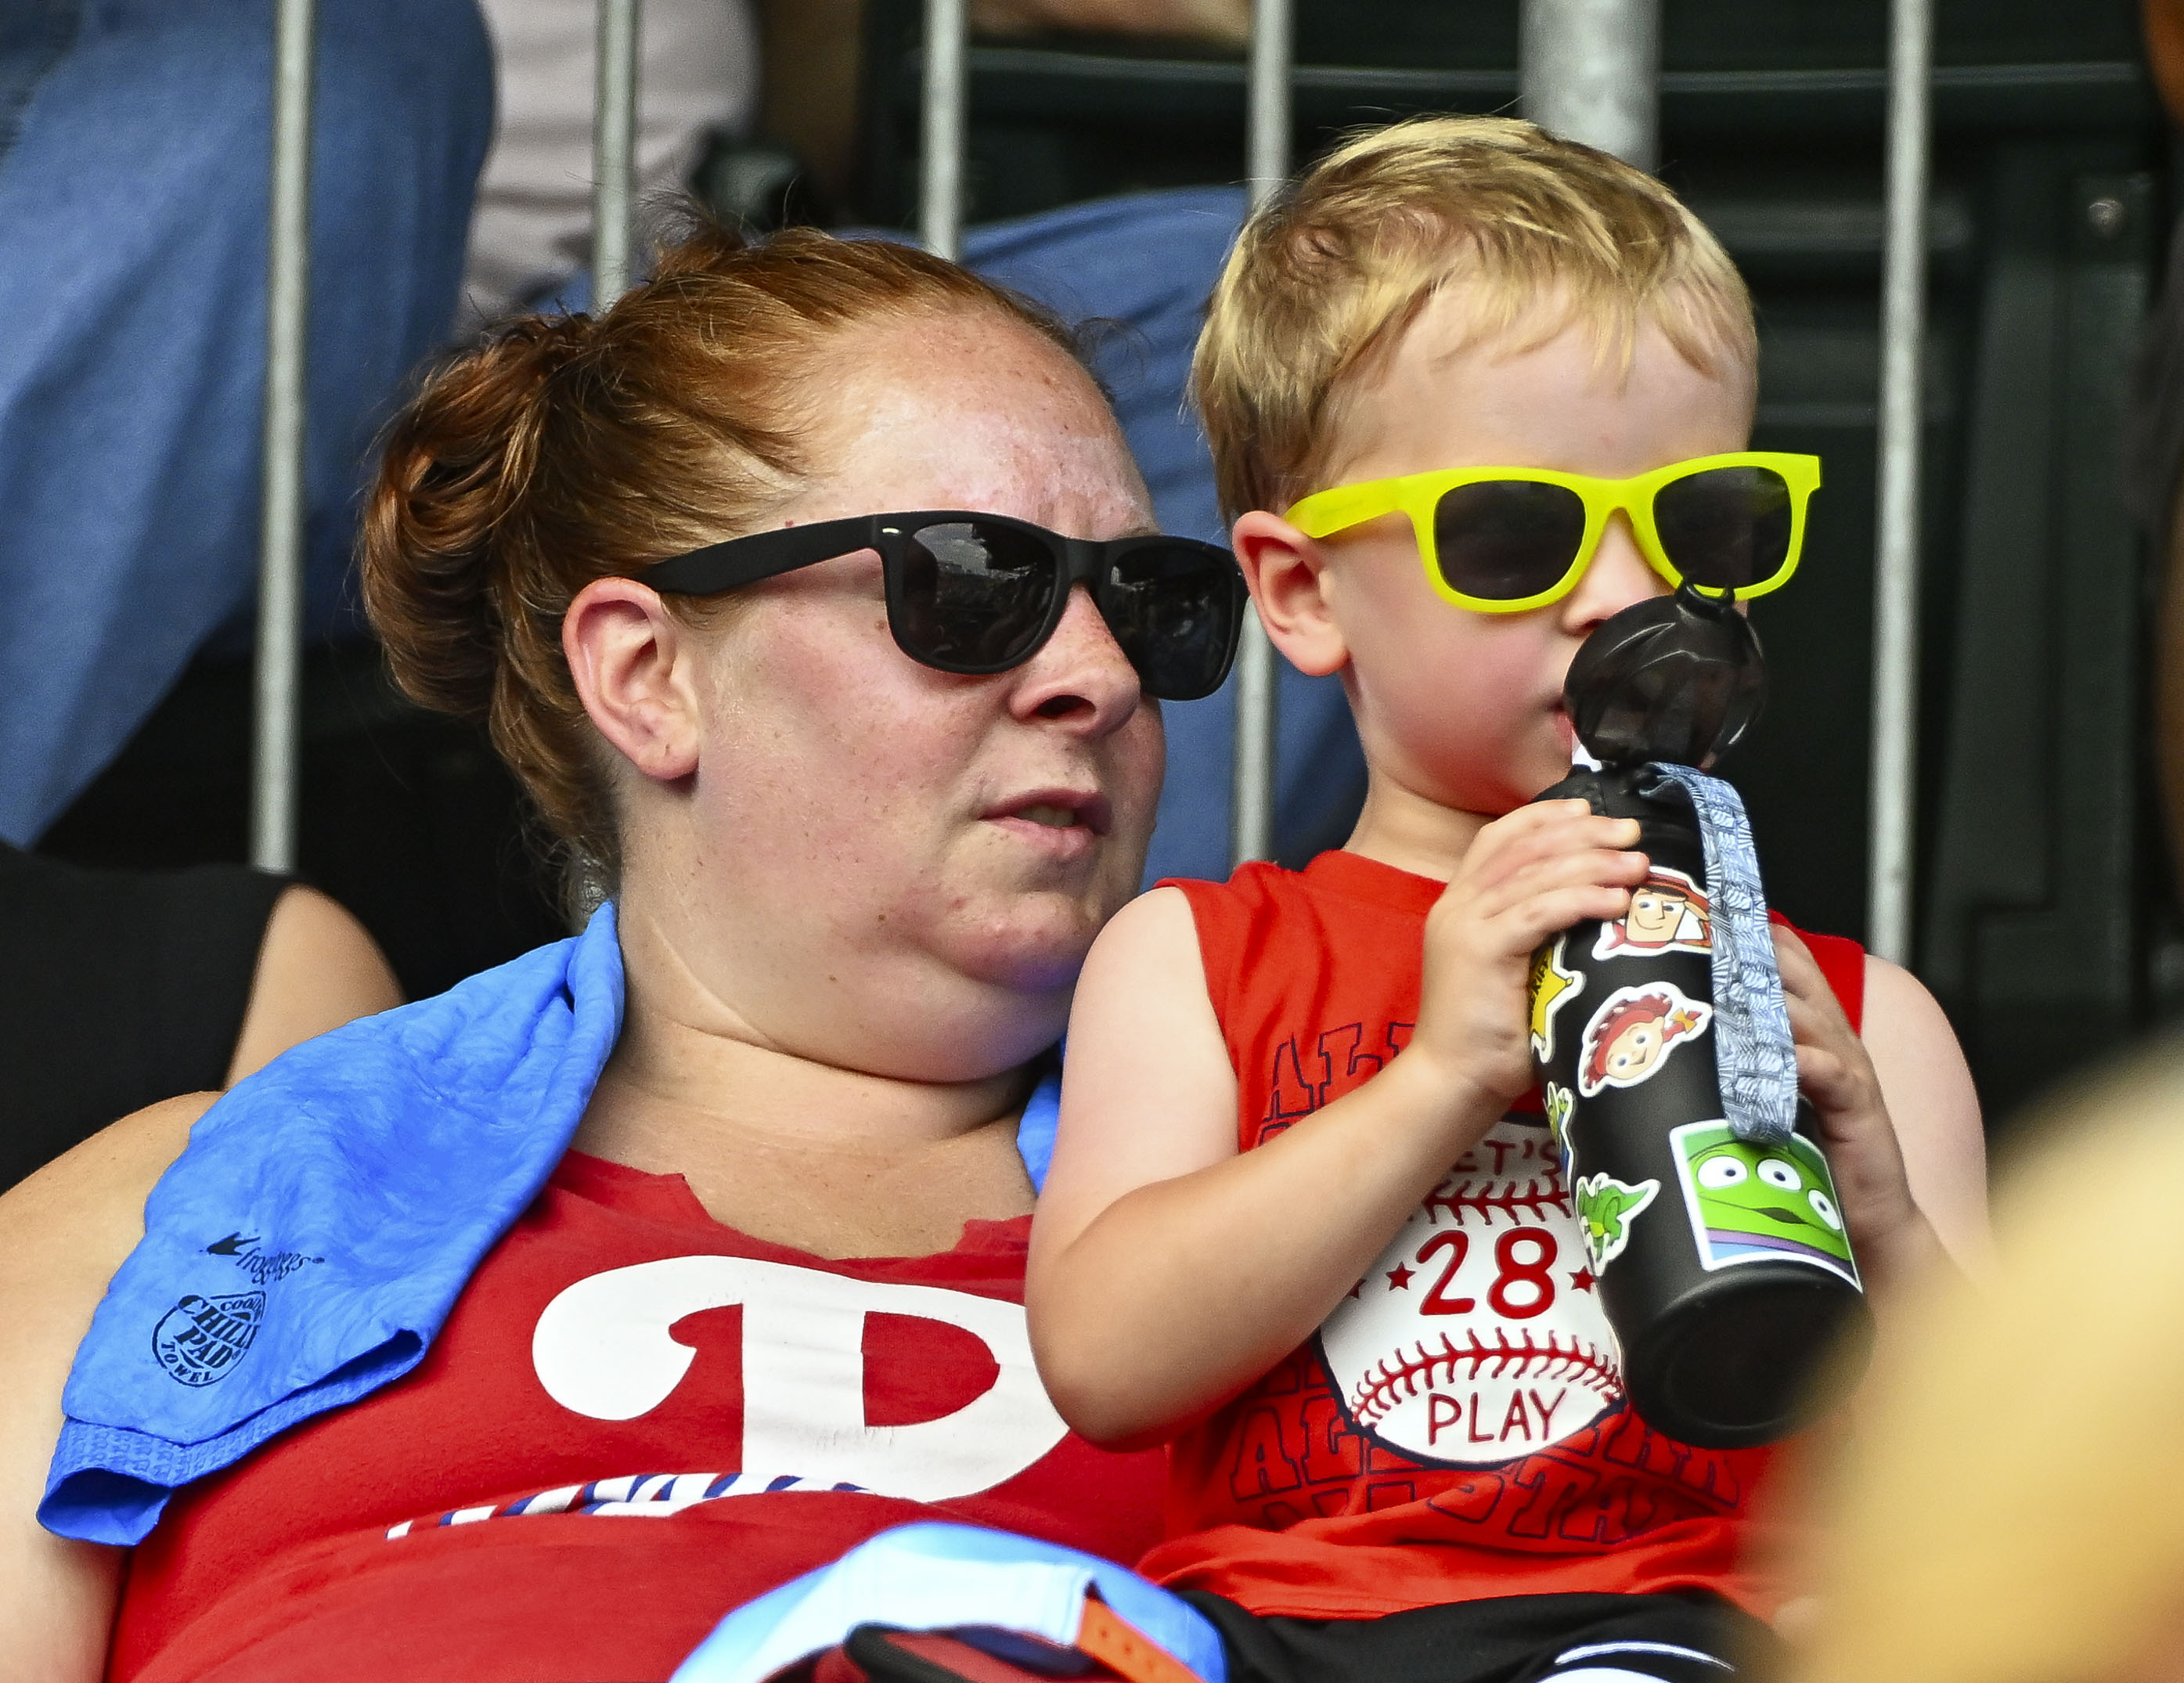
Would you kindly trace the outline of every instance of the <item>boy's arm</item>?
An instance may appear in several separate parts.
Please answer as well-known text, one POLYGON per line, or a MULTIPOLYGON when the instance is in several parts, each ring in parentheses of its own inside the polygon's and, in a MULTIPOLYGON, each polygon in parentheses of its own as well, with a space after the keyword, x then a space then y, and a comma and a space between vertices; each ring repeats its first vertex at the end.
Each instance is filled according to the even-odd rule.
POLYGON ((1985 1268, 1989 1252, 1986 1151, 1979 1101, 1968 1067, 1948 1020, 1930 992, 1910 973, 1890 961, 1869 956, 1865 961, 1865 1007, 1861 1034, 1901 1148, 1909 1190, 1945 1249, 1960 1267, 1976 1271, 1985 1268))
POLYGON ((1235 1394, 1308 1337, 1456 1159, 1483 1136, 1531 1080, 1524 983, 1530 954, 1541 938, 1583 917, 1620 916, 1646 861, 1627 849, 1636 825, 1591 816, 1581 801, 1536 804, 1484 828, 1426 922, 1420 1018, 1410 1045, 1364 1084, 1247 1153, 1237 1153, 1235 1078, 1209 1002, 1190 906, 1179 893, 1159 890, 1127 908, 1099 937, 1080 980, 1072 1018, 1059 1143, 1034 1224, 1027 1291, 1034 1351, 1056 1407, 1084 1437, 1114 1446, 1159 1441, 1235 1394))
POLYGON ((1084 1437, 1114 1447, 1157 1441, 1250 1383, 1307 1338, 1455 1158, 1502 1112, 1500 1100, 1417 1090, 1423 1062, 1397 1056, 1381 1075, 1251 1153, 1238 1153, 1235 1078, 1206 991, 1189 902, 1172 889, 1135 901, 1100 934, 1081 978, 1070 1028, 1059 1142, 1035 1221, 1027 1292, 1034 1351, 1056 1407, 1084 1437))
POLYGON ((1793 933, 1777 927, 1774 939, 1797 1054, 1800 1085, 1815 1109, 1852 1242, 1877 1307, 1947 1256, 1975 1268, 1981 1264, 1986 1242, 1982 1156, 1976 1100, 1959 1050, 1937 1006, 1914 978, 1893 965, 1869 958, 1863 1035, 1852 1029, 1810 952, 1793 933))

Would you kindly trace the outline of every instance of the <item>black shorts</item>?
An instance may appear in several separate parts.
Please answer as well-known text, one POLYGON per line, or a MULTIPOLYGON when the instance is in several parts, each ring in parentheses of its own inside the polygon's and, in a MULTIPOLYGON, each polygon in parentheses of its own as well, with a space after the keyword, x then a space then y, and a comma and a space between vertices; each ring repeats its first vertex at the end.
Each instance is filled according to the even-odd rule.
POLYGON ((1768 1626, 1711 1596, 1571 1594, 1493 1598, 1407 1611, 1369 1619, 1317 1620, 1256 1615, 1218 1596, 1190 1591, 1184 1597, 1218 1628, 1228 1654, 1229 1683, 1725 1683, 1741 1675, 1769 1676, 1777 1673, 1782 1650, 1768 1626))

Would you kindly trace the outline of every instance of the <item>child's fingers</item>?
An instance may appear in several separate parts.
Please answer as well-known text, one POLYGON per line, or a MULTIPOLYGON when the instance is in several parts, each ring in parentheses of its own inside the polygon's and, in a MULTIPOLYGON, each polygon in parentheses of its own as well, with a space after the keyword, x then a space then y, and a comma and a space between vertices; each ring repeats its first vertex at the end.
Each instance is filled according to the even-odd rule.
POLYGON ((1842 1016, 1840 1004, 1809 949, 1796 934, 1779 924, 1770 926, 1778 967, 1786 995, 1809 1003, 1823 1014, 1841 1018, 1845 1033, 1849 1032, 1847 1019, 1842 1016))
POLYGON ((1640 832, 1636 821, 1596 816, 1582 801, 1557 801, 1524 807, 1485 827, 1472 843, 1457 875, 1481 885, 1502 881, 1531 861, 1585 849, 1629 849, 1636 844, 1640 832))
POLYGON ((1462 872, 1452 885, 1459 896, 1500 907, 1540 885, 1561 881, 1569 861, 1580 861, 1577 869, 1596 879, 1635 886, 1643 880, 1649 864, 1644 855, 1633 851, 1624 835, 1615 831, 1571 828, 1542 834, 1487 861, 1481 868, 1462 872))
POLYGON ((1591 915, 1620 917, 1628 909, 1629 891, 1644 881, 1650 866, 1646 855, 1624 850, 1596 848, 1560 854, 1529 862, 1501 882, 1474 886, 1468 898, 1478 916, 1491 920, 1540 895, 1570 888, 1589 886, 1613 889, 1619 897, 1613 911, 1591 915))
POLYGON ((1849 1060, 1826 1048, 1800 1043, 1796 1050, 1799 1088, 1820 1116, 1825 1131, 1829 1122, 1861 1110, 1871 1101, 1872 1094, 1862 1074, 1849 1060))
POLYGON ((1580 880, 1547 888, 1521 896, 1485 923, 1498 938, 1495 944, 1503 956, 1528 957, 1542 942, 1585 920, 1613 921, 1628 912, 1631 894, 1627 887, 1588 880, 1580 880))

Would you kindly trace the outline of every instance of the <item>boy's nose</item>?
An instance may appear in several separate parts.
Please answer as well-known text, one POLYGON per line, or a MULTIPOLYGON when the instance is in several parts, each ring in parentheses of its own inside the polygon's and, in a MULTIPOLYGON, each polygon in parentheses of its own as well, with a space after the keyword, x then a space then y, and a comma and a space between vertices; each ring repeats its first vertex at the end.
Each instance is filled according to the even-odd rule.
POLYGON ((1600 622, 1635 603, 1669 593, 1670 586, 1649 566, 1637 543, 1626 515, 1619 511, 1610 516, 1596 554, 1581 580, 1562 605, 1568 627, 1579 635, 1586 634, 1600 622))

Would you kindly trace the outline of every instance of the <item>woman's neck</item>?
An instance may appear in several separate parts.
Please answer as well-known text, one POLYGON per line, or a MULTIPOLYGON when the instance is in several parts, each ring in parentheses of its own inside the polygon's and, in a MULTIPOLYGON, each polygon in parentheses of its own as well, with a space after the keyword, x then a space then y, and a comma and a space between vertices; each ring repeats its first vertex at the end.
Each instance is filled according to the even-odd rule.
POLYGON ((778 1045, 717 994, 695 985, 688 968, 643 924, 624 930, 627 1001, 622 1032, 572 1143, 577 1150, 646 1172, 681 1175, 714 1218, 748 1234, 826 1256, 919 1254, 950 1246, 967 1218, 1007 1218, 1029 1211, 1033 1194, 1015 1147, 1016 1123, 1031 1085, 1032 1071, 1020 1067, 966 1082, 921 1082, 846 1068, 778 1045))

